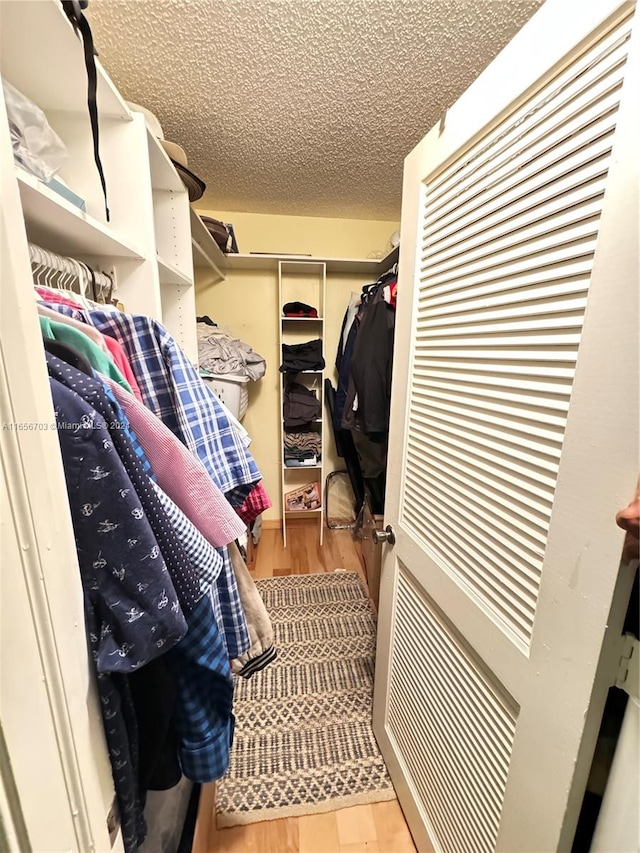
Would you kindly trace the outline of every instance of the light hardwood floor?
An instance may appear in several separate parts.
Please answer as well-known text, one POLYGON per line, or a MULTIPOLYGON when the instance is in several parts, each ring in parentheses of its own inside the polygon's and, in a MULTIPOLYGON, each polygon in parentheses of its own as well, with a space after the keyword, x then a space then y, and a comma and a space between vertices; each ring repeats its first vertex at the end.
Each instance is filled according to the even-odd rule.
MULTIPOLYGON (((217 830, 214 818, 209 820, 213 810, 214 785, 204 787, 201 800, 194 853, 363 853, 415 853, 413 842, 397 800, 354 807, 322 814, 269 821, 217 830)), ((288 531, 288 548, 284 549, 280 530, 265 529, 250 568, 255 578, 332 571, 337 568, 357 571, 365 578, 359 543, 355 542, 350 531, 325 530, 325 540, 321 549, 318 542, 317 522, 304 522, 296 520, 288 531)))

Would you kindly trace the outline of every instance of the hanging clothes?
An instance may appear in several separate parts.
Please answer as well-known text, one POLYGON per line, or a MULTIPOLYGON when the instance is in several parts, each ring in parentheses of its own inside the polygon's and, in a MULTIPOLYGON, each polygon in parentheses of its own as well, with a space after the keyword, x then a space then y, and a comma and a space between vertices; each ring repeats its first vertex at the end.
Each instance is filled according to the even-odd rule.
POLYGON ((138 759, 137 780, 140 791, 161 791, 170 789, 180 782, 182 774, 178 753, 179 746, 175 731, 174 720, 177 691, 175 682, 167 667, 165 659, 163 655, 127 676, 126 680, 134 709, 138 759))
MULTIPOLYGON (((115 364, 122 374, 130 387, 135 397, 142 402, 142 396, 136 380, 123 348, 116 340, 108 335, 102 335, 109 353, 115 364)), ((120 383, 125 390, 126 386, 120 383)))
POLYGON ((236 543, 231 543, 228 548, 237 581, 249 631, 251 645, 247 652, 231 661, 232 672, 246 678, 250 677, 276 659, 277 653, 274 644, 274 636, 272 624, 265 605, 249 572, 236 543))
POLYGON ((387 450, 397 290, 397 269, 393 268, 374 284, 363 289, 355 317, 353 294, 345 313, 336 358, 338 385, 333 399, 332 414, 336 444, 343 448, 355 494, 360 496, 357 503, 362 503, 366 491, 373 513, 382 514, 384 510, 387 450))
POLYGON ((129 685, 123 677, 163 654, 185 635, 187 626, 176 592, 156 539, 123 463, 114 450, 106 423, 80 396, 52 376, 50 384, 77 548, 84 599, 85 620, 90 652, 97 672, 97 684, 121 821, 125 850, 135 850, 145 836, 142 798, 138 782, 136 717, 129 685))
MULTIPOLYGON (((143 497, 143 505, 160 540, 163 551, 171 554, 172 574, 182 595, 181 604, 188 612, 210 588, 215 570, 217 588, 213 602, 219 613, 220 629, 225 635, 231 658, 245 653, 249 647, 249 634, 229 556, 224 547, 218 552, 207 551, 208 543, 177 506, 161 491, 162 501, 156 501, 154 495, 148 493, 145 476, 155 477, 145 453, 122 411, 116 409, 104 398, 105 394, 99 383, 48 356, 50 371, 57 368, 57 375, 69 383, 92 403, 97 405, 110 424, 118 425, 114 435, 114 444, 121 452, 129 472, 143 497), (158 520, 163 512, 166 520, 158 520)), ((229 532, 215 541, 225 546, 235 537, 229 532)), ((235 529, 244 530, 244 525, 237 519, 235 529)), ((208 519, 208 527, 215 523, 215 519, 208 519)), ((169 472, 175 475, 175 467, 169 472)))
POLYGON ((361 298, 360 294, 352 292, 343 319, 339 341, 336 365, 339 369, 339 361, 346 346, 348 335, 359 309, 361 302, 361 298))
POLYGON ((233 687, 229 660, 208 599, 203 599, 189 617, 187 636, 167 653, 166 662, 175 679, 177 690, 175 722, 180 741, 180 762, 184 774, 194 782, 204 783, 220 778, 228 768, 235 720, 232 711, 233 687))
POLYGON ((231 662, 245 677, 267 665, 276 656, 270 619, 233 540, 245 531, 240 514, 252 519, 270 503, 248 445, 247 433, 236 428, 165 329, 147 318, 50 302, 40 307, 47 362, 81 570, 88 644, 94 662, 126 853, 134 852, 145 838, 144 790, 172 787, 182 773, 198 783, 218 779, 227 769, 234 728, 231 662), (136 399, 115 363, 119 351, 144 402, 136 399))
POLYGON ((372 437, 383 436, 388 432, 393 358, 393 346, 395 326, 395 312, 384 298, 384 284, 378 284, 364 303, 356 319, 357 332, 350 363, 348 387, 341 422, 342 428, 355 429, 372 437))
POLYGON ((139 454, 131 440, 129 426, 122 413, 118 412, 108 399, 104 388, 99 381, 89 377, 47 352, 46 358, 50 376, 74 390, 80 398, 89 404, 93 411, 101 416, 107 425, 111 446, 122 461, 140 502, 140 510, 148 519, 175 586, 179 590, 181 606, 190 611, 204 593, 201 589, 200 578, 189 560, 150 483, 139 454))
POLYGON ((343 321, 343 335, 341 336, 335 364, 338 371, 338 382, 334 401, 333 418, 334 427, 336 430, 347 429, 342 423, 348 393, 351 365, 359 324, 357 320, 357 312, 353 317, 344 335, 350 312, 350 308, 348 308, 343 321))
POLYGON ((247 497, 241 506, 236 509, 237 514, 244 522, 248 526, 253 522, 265 511, 271 507, 272 503, 261 481, 254 488, 247 497))
POLYGON ((235 507, 241 505, 261 477, 257 467, 238 434, 232 427, 217 398, 203 382, 190 362, 161 324, 149 317, 95 309, 90 311, 75 309, 62 305, 53 305, 54 309, 94 326, 100 331, 115 338, 123 346, 141 391, 144 403, 187 447, 201 459, 210 476, 235 507))
POLYGON ((213 546, 222 546, 242 535, 245 527, 221 491, 208 474, 204 466, 151 411, 111 379, 106 381, 128 419, 153 468, 157 475, 160 486, 182 510, 213 546))
POLYGON ((111 377, 131 393, 131 387, 113 361, 111 357, 81 331, 74 327, 69 326, 59 321, 51 320, 47 317, 40 315, 39 319, 42 337, 68 344, 88 361, 90 365, 100 372, 111 377))
POLYGON ((72 327, 79 331, 93 342, 108 356, 110 355, 104 336, 96 329, 53 310, 42 303, 38 303, 37 308, 38 314, 47 318, 52 321, 59 322, 72 327))
POLYGON ((54 376, 50 377, 60 443, 63 456, 73 523, 79 553, 81 574, 86 583, 85 592, 98 639, 96 663, 101 672, 130 672, 161 654, 165 647, 175 645, 186 632, 186 623, 174 584, 155 534, 124 464, 114 446, 108 422, 73 390, 54 376))

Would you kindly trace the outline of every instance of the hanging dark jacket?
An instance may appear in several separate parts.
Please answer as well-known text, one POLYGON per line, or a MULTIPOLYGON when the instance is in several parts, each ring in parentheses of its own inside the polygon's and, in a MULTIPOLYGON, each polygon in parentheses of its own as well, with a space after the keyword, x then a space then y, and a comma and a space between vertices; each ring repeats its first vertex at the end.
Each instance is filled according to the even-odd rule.
POLYGON ((355 429, 375 438, 388 432, 392 373, 395 318, 395 310, 385 302, 383 294, 384 288, 380 284, 374 293, 370 296, 364 309, 358 316, 358 330, 350 365, 349 383, 340 426, 346 429, 355 429), (357 412, 352 410, 357 394, 357 412))
POLYGON ((353 319, 347 334, 346 341, 343 348, 343 335, 349 312, 348 309, 344 319, 336 361, 336 367, 338 371, 338 382, 335 397, 335 402, 333 414, 333 421, 335 429, 340 430, 349 388, 350 368, 359 326, 358 314, 353 319))

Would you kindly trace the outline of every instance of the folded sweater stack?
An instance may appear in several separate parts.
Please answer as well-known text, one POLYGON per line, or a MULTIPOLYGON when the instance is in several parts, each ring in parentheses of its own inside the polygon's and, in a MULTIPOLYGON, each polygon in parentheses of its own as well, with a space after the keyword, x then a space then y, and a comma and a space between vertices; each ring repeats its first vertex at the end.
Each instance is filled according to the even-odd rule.
POLYGON ((286 467, 303 467, 316 464, 320 461, 321 455, 321 437, 320 433, 313 431, 300 432, 292 431, 284 433, 284 459, 286 467))

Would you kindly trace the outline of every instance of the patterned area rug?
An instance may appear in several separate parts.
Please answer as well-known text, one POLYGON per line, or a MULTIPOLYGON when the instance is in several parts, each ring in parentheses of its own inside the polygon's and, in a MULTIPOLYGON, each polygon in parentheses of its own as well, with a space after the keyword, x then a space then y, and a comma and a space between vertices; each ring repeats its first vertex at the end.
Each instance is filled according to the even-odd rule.
POLYGON ((357 573, 341 572, 256 580, 273 623, 278 659, 248 680, 237 677, 235 699, 236 728, 229 772, 217 783, 216 796, 217 824, 221 827, 329 811, 363 803, 394 799, 395 793, 371 728, 375 643, 375 616, 357 573))

